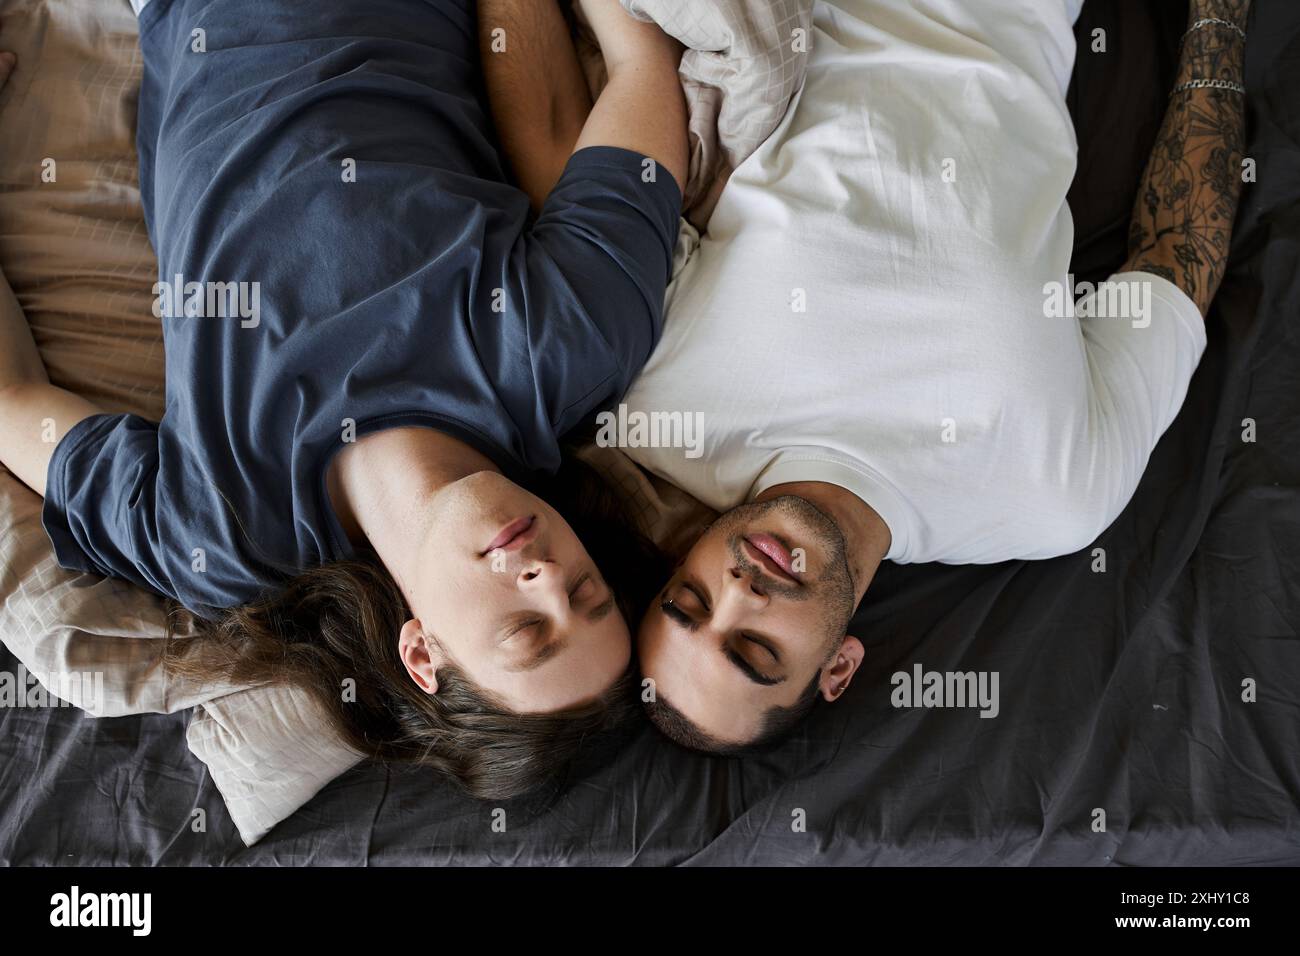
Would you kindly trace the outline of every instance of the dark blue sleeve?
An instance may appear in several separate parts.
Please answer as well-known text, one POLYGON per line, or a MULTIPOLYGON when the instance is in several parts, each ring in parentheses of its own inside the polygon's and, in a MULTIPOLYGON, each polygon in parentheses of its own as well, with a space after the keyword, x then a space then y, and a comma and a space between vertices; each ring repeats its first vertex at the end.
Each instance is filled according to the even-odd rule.
POLYGON ((530 331, 536 352, 546 354, 553 381, 541 383, 559 408, 557 431, 561 433, 595 410, 622 396, 650 355, 662 329, 663 306, 677 238, 682 196, 673 176, 641 154, 620 147, 588 147, 573 154, 526 239, 526 288, 530 331), (562 322, 568 327, 558 336, 554 324, 562 322))
POLYGON ((160 541, 156 505, 156 484, 159 456, 157 424, 136 416, 123 414, 98 414, 82 420, 63 436, 50 459, 42 519, 61 567, 122 578, 165 595, 176 597, 160 541))

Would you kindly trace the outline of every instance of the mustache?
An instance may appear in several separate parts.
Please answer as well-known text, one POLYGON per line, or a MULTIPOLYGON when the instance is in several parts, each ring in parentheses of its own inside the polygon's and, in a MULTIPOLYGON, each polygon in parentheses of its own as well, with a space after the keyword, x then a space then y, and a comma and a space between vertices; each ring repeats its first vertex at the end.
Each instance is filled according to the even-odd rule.
POLYGON ((749 559, 742 546, 743 536, 740 532, 728 536, 728 550, 733 561, 741 570, 762 583, 768 594, 798 601, 805 601, 811 599, 813 589, 783 581, 770 574, 764 567, 749 559))

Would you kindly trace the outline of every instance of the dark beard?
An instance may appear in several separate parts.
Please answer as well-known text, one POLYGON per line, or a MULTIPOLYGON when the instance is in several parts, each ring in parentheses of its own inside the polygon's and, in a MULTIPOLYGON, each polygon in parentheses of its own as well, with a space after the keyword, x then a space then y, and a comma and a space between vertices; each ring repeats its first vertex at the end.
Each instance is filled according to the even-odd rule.
POLYGON ((819 607, 819 622, 824 631, 829 633, 836 648, 855 610, 855 590, 848 558, 848 550, 842 532, 832 519, 806 499, 793 495, 784 495, 767 501, 746 503, 728 512, 716 521, 713 529, 724 536, 732 558, 742 570, 762 580, 764 589, 771 594, 798 601, 814 601, 819 607), (774 581, 749 559, 741 546, 741 528, 763 517, 787 514, 808 530, 812 538, 807 541, 787 541, 783 535, 777 537, 786 548, 803 547, 806 553, 815 551, 825 556, 825 569, 818 578, 806 581, 803 586, 774 581))

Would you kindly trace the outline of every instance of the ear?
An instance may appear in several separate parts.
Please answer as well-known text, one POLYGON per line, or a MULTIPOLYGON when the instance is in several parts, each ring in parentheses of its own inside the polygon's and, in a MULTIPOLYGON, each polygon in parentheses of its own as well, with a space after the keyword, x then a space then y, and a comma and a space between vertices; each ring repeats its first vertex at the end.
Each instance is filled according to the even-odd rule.
POLYGON ((438 688, 436 674, 437 667, 443 663, 443 656, 437 644, 425 636, 419 620, 413 618, 404 624, 399 635, 399 655, 411 679, 424 691, 429 694, 435 694, 438 688))
POLYGON ((823 669, 820 687, 823 698, 829 702, 835 701, 844 693, 861 664, 865 654, 864 646, 857 638, 846 634, 829 667, 823 669))

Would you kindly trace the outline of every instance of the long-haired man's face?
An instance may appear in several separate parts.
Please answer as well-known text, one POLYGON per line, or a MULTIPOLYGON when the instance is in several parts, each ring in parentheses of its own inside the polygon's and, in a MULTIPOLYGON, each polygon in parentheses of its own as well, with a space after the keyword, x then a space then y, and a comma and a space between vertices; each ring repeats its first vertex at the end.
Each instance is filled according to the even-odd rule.
POLYGON ((548 713, 583 704, 600 696, 626 671, 631 655, 630 633, 611 590, 571 527, 549 504, 495 472, 480 472, 462 479, 441 492, 429 539, 425 542, 418 579, 408 583, 414 619, 403 628, 399 648, 412 678, 428 691, 436 692, 435 670, 444 659, 454 664, 479 686, 516 713, 548 713))
POLYGON ((793 706, 820 669, 824 675, 820 693, 831 700, 846 683, 828 679, 837 666, 848 666, 849 676, 860 659, 861 644, 843 632, 854 610, 854 590, 842 534, 826 515, 801 497, 787 496, 741 506, 720 517, 701 537, 680 564, 642 621, 638 636, 638 653, 642 675, 654 681, 654 693, 715 742, 740 746, 757 738, 769 709, 793 706), (838 661, 846 652, 853 660, 838 661))

